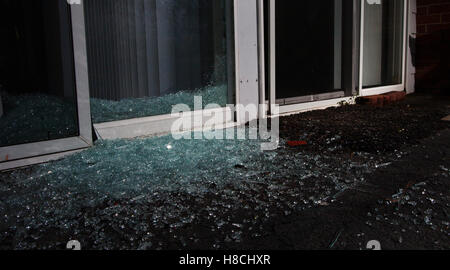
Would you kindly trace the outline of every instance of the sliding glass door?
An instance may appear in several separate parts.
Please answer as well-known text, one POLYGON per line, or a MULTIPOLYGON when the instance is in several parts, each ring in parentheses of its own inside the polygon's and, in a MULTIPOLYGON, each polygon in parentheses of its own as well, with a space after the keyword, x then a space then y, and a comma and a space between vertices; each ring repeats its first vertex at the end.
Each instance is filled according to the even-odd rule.
POLYGON ((363 0, 362 10, 361 49, 361 72, 360 77, 361 81, 360 92, 361 95, 369 95, 392 91, 403 91, 405 86, 405 60, 406 30, 406 17, 407 3, 403 0, 363 0))
POLYGON ((281 112, 297 111, 305 107, 312 108, 319 100, 321 106, 331 105, 332 101, 340 100, 356 95, 370 95, 394 91, 403 91, 405 87, 405 68, 407 25, 407 8, 408 4, 406 0, 361 0, 345 1, 341 0, 303 1, 286 1, 264 0, 263 9, 260 14, 264 19, 264 30, 259 31, 264 35, 264 53, 260 53, 265 60, 265 91, 261 92, 270 103, 280 105, 281 112), (315 102, 308 107, 306 103, 315 102))

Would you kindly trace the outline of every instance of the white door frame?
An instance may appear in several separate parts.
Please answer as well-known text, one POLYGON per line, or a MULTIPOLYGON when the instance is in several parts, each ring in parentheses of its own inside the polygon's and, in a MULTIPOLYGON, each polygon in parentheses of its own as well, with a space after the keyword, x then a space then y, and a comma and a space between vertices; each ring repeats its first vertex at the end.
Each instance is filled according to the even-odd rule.
POLYGON ((12 146, 0 147, 0 171, 40 163, 59 158, 65 154, 74 151, 87 148, 93 145, 90 105, 89 98, 89 89, 87 63, 84 16, 83 5, 71 5, 70 9, 72 21, 73 53, 75 68, 76 96, 77 104, 79 136, 54 140, 16 145, 12 146))
MULTIPOLYGON (((276 96, 276 7, 275 0, 269 0, 269 55, 269 59, 264 59, 265 50, 264 41, 264 0, 258 0, 259 8, 259 44, 260 77, 265 77, 265 69, 260 65, 264 66, 264 60, 268 61, 270 69, 269 72, 269 78, 264 78, 269 80, 269 95, 268 100, 269 104, 268 113, 272 116, 282 115, 295 113, 319 109, 324 109, 330 107, 337 106, 342 102, 346 102, 350 103, 354 101, 351 97, 333 98, 315 101, 311 95, 311 102, 307 102, 295 104, 285 104, 278 107, 276 96)), ((260 87, 260 96, 266 101, 265 93, 265 84, 260 87)))
POLYGON ((408 0, 404 0, 404 4, 403 33, 403 50, 402 57, 403 55, 402 64, 402 83, 395 85, 383 86, 371 88, 363 88, 363 79, 364 57, 364 24, 365 6, 365 2, 363 2, 368 0, 363 0, 361 4, 361 10, 360 33, 360 52, 359 75, 359 92, 360 96, 368 96, 381 94, 390 92, 395 91, 404 91, 406 84, 406 71, 407 53, 408 21, 408 0))
POLYGON ((269 64, 270 69, 269 74, 269 86, 270 90, 269 105, 270 112, 272 115, 275 110, 276 100, 276 5, 275 0, 270 0, 269 11, 269 47, 270 51, 269 64))
POLYGON ((259 119, 266 119, 268 115, 269 108, 267 107, 266 100, 266 78, 265 74, 266 70, 265 61, 266 63, 265 50, 265 30, 264 7, 264 0, 258 0, 258 15, 257 13, 258 19, 258 50, 259 82, 259 119))
MULTIPOLYGON (((268 113, 271 114, 276 103, 276 45, 275 0, 269 0, 270 4, 269 18, 269 59, 264 59, 264 4, 263 0, 259 0, 258 3, 260 7, 259 10, 259 40, 260 78, 265 77, 264 61, 268 61, 270 69, 268 73, 270 77, 264 79, 269 80, 269 97, 265 97, 265 84, 260 86, 260 97, 269 102, 269 108, 268 113)), ((409 0, 405 0, 404 2, 403 49, 402 72, 402 83, 397 85, 385 86, 365 89, 362 87, 363 75, 363 67, 364 23, 364 0, 361 0, 360 30, 359 51, 359 63, 354 63, 355 66, 359 64, 359 73, 357 85, 357 89, 360 96, 376 95, 393 91, 404 91, 409 77, 406 73, 406 64, 408 60, 407 52, 408 36, 409 0)), ((286 114, 325 108, 332 106, 336 106, 341 102, 355 102, 353 97, 340 98, 296 104, 286 105, 280 106, 279 114, 286 114)))

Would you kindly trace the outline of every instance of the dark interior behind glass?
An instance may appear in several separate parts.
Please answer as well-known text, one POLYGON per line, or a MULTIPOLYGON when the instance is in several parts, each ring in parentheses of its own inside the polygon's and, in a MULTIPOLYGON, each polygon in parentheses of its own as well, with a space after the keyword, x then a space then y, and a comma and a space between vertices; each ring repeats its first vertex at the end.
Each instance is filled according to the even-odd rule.
MULTIPOLYGON (((276 96, 278 103, 287 103, 288 98, 294 100, 298 97, 308 97, 328 93, 336 93, 336 96, 330 95, 328 97, 339 97, 344 96, 345 81, 343 67, 351 55, 343 46, 347 38, 352 40, 352 24, 346 23, 346 17, 352 18, 352 4, 341 0, 326 0, 320 1, 307 0, 303 1, 275 1, 276 17, 276 96)), ((265 0, 266 32, 266 58, 269 58, 269 46, 268 17, 269 1, 265 0)), ((266 77, 270 67, 267 65, 266 77)), ((312 100, 305 98, 304 102, 312 100)), ((295 102, 302 102, 301 98, 295 102)))
POLYGON ((3 39, 0 43, 0 101, 2 105, 2 110, 0 118, 0 146, 5 146, 78 136, 79 132, 77 115, 73 55, 69 7, 65 1, 53 0, 0 0, 0 35, 3 39))

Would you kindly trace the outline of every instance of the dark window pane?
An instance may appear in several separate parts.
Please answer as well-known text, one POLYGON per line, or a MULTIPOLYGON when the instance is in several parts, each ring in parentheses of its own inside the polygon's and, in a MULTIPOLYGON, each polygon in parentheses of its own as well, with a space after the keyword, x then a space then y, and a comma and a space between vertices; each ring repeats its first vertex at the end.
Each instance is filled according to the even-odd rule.
POLYGON ((344 31, 352 31, 344 27, 344 9, 351 9, 351 5, 344 5, 343 0, 306 0, 304 1, 276 1, 276 99, 285 99, 334 92, 343 90, 343 74, 342 70, 344 55, 343 45, 344 39, 344 31))
POLYGON ((78 136, 78 125, 74 76, 73 53, 69 8, 65 1, 53 0, 21 0, 7 1, 1 0, 0 5, 0 35, 3 39, 0 43, 0 116, 0 146, 5 146, 78 136))

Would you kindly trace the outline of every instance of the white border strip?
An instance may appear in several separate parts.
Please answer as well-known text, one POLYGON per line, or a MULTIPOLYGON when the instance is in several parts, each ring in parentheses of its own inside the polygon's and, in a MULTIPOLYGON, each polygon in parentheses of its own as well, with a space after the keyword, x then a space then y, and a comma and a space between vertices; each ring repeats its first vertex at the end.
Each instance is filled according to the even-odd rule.
POLYGON ((5 171, 29 166, 58 160, 73 154, 81 152, 87 149, 83 149, 81 150, 76 150, 65 152, 48 155, 17 160, 3 163, 0 163, 0 171, 5 171))
POLYGON ((215 109, 205 110, 167 115, 156 116, 126 120, 96 124, 94 126, 101 139, 109 140, 118 139, 128 139, 149 136, 157 136, 166 135, 171 133, 173 124, 178 121, 183 119, 191 123, 191 127, 186 127, 180 132, 192 131, 198 129, 209 129, 215 127, 226 126, 234 122, 233 119, 233 111, 228 107, 215 109), (212 121, 212 119, 217 116, 222 120, 218 121, 212 121))

